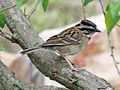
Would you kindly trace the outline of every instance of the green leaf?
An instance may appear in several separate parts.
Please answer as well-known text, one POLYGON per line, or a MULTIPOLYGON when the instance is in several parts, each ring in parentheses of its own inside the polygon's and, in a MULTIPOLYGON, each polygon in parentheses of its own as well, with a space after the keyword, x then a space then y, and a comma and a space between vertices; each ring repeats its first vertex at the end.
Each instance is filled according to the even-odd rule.
POLYGON ((0 27, 3 28, 5 24, 5 17, 3 13, 4 12, 0 12, 0 27))
POLYGON ((28 2, 28 0, 17 0, 17 5, 16 3, 17 7, 21 7, 22 6, 28 2))
POLYGON ((93 1, 94 0, 84 0, 83 5, 85 6, 89 4, 89 3, 93 1))
POLYGON ((50 0, 41 0, 43 9, 44 11, 45 12, 47 8, 49 1, 50 0))
POLYGON ((120 1, 114 1, 116 2, 111 2, 107 5, 106 9, 105 18, 106 25, 108 32, 111 32, 113 28, 117 23, 120 19, 120 14, 119 16, 120 10, 120 1))

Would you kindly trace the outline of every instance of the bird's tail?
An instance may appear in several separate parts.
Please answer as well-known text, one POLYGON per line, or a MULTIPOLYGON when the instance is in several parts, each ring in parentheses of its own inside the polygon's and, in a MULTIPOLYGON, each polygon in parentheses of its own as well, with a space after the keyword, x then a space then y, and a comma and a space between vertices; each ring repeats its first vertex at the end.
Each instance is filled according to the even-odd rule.
POLYGON ((35 46, 31 48, 29 48, 24 50, 19 52, 19 53, 23 55, 24 54, 28 53, 32 51, 40 48, 42 46, 35 46))

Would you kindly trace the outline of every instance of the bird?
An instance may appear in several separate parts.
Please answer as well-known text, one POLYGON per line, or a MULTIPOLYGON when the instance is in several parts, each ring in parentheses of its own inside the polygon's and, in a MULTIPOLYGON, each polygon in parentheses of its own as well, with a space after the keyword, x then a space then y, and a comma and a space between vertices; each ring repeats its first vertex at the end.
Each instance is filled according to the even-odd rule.
POLYGON ((71 63, 66 57, 72 55, 76 54, 83 50, 86 46, 87 48, 87 45, 92 35, 96 32, 100 32, 102 31, 98 30, 97 26, 92 21, 85 19, 83 20, 79 23, 73 26, 66 29, 58 34, 51 37, 43 43, 39 45, 35 46, 32 47, 24 50, 20 52, 22 55, 23 53, 23 55, 28 53, 29 52, 42 48, 54 51, 57 53, 67 61, 70 66, 72 70, 75 70, 74 66, 71 63))

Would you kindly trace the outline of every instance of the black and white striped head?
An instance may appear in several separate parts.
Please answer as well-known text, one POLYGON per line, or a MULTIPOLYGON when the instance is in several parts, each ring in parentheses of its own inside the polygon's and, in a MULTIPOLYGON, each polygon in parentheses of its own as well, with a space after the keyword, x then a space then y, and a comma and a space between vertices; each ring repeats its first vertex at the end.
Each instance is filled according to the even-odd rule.
POLYGON ((90 38, 95 32, 102 32, 98 30, 96 25, 92 22, 88 20, 82 20, 80 24, 76 25, 79 26, 80 29, 84 34, 85 35, 90 38))

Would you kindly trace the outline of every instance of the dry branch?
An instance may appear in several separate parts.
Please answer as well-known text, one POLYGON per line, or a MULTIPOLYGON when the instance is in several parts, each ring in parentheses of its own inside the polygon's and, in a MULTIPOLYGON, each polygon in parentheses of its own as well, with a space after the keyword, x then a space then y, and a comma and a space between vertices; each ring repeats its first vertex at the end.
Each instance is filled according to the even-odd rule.
POLYGON ((13 73, 11 73, 5 65, 0 61, 0 90, 67 90, 69 89, 60 88, 52 86, 39 86, 32 84, 17 80, 16 78, 15 80, 13 73))

